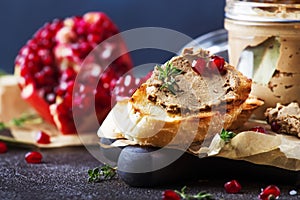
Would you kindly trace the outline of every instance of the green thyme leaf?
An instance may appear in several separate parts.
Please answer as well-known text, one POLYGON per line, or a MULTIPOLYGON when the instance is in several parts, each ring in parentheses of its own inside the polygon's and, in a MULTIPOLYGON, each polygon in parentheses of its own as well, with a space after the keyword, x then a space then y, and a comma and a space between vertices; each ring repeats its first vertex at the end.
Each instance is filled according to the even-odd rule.
POLYGON ((226 142, 229 142, 232 138, 236 136, 236 134, 230 131, 227 131, 224 129, 223 128, 220 134, 220 138, 226 142))
POLYGON ((108 165, 103 165, 102 167, 98 167, 93 169, 88 170, 88 182, 92 182, 96 183, 97 182, 101 182, 107 180, 109 180, 116 176, 116 168, 114 168, 108 165))
POLYGON ((157 68, 159 71, 159 75, 158 79, 162 81, 163 83, 161 87, 159 88, 161 89, 165 88, 169 90, 172 94, 175 94, 177 90, 176 89, 178 86, 176 82, 175 77, 183 73, 183 71, 174 67, 170 62, 167 62, 165 67, 164 70, 161 66, 157 66, 157 68))
POLYGON ((4 122, 0 122, 0 130, 3 130, 7 128, 4 122))
POLYGON ((20 118, 15 118, 6 123, 2 122, 0 122, 0 130, 6 129, 12 127, 12 126, 16 126, 20 127, 27 123, 36 124, 42 123, 42 121, 43 121, 41 117, 35 114, 24 114, 19 117, 20 118))
POLYGON ((198 200, 211 200, 215 199, 212 194, 208 193, 203 191, 198 193, 194 195, 188 194, 185 192, 186 188, 186 186, 185 186, 180 190, 182 191, 179 191, 175 190, 175 191, 182 199, 187 200, 197 199, 198 200))

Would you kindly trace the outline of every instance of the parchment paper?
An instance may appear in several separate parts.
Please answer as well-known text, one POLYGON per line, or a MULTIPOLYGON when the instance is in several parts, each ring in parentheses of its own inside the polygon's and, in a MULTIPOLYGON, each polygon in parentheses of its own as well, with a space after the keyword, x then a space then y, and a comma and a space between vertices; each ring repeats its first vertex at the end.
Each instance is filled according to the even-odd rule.
MULTIPOLYGON (((238 134, 227 143, 226 143, 221 139, 219 134, 215 135, 208 146, 203 146, 200 144, 192 144, 187 152, 199 157, 199 159, 208 156, 222 157, 235 160, 244 160, 255 164, 272 166, 293 171, 300 171, 300 139, 294 136, 277 134, 271 131, 269 125, 263 122, 252 121, 250 120, 244 124, 244 126, 239 130, 233 131, 238 134), (266 128, 267 134, 252 131, 248 131, 255 126, 261 126, 266 128)), ((123 138, 114 138, 117 139, 111 146, 116 147, 122 147, 130 145, 138 145, 134 142, 123 138)))

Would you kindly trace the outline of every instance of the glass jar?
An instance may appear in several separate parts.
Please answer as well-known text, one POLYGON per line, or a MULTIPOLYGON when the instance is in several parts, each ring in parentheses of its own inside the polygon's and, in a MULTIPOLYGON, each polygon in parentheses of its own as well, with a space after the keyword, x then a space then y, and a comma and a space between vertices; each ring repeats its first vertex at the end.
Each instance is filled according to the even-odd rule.
POLYGON ((300 103, 300 0, 267 0, 263 1, 253 0, 227 0, 225 10, 226 15, 224 27, 228 32, 228 46, 229 62, 240 70, 245 75, 253 79, 252 94, 263 100, 265 104, 255 112, 255 118, 260 119, 264 119, 264 113, 266 108, 275 106, 277 102, 284 104, 292 102, 296 102, 300 103))

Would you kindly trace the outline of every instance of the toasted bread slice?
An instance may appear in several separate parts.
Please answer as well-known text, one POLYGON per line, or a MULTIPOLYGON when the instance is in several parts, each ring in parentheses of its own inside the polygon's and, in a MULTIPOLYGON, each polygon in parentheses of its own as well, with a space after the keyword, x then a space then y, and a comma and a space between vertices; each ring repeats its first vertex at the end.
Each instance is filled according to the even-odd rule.
POLYGON ((140 86, 132 96, 130 100, 117 103, 103 123, 98 134, 101 137, 108 137, 112 135, 119 137, 123 137, 136 142, 141 145, 148 145, 162 147, 168 145, 189 145, 193 142, 203 142, 206 138, 210 138, 222 130, 231 126, 243 109, 243 104, 248 97, 251 89, 251 80, 244 76, 232 66, 227 63, 224 66, 225 73, 214 72, 203 74, 197 73, 192 67, 192 63, 198 59, 203 59, 212 58, 208 51, 201 50, 185 49, 181 55, 173 58, 163 66, 155 68, 151 77, 145 83, 140 86), (166 70, 168 64, 182 72, 165 81, 161 77, 162 70, 166 70), (172 89, 164 84, 168 81, 173 81, 172 89))

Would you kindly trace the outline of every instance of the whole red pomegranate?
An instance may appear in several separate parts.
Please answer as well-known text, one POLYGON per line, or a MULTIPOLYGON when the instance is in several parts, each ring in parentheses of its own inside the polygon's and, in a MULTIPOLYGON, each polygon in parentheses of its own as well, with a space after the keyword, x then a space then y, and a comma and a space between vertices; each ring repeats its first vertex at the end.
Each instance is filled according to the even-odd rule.
POLYGON ((64 134, 71 134, 76 133, 76 130, 73 116, 77 114, 82 121, 80 131, 91 131, 96 130, 111 108, 111 91, 119 77, 121 76, 132 68, 132 63, 125 46, 124 41, 120 37, 110 40, 111 36, 116 36, 119 32, 115 25, 104 13, 98 12, 94 12, 79 16, 72 17, 62 20, 56 19, 40 28, 19 52, 15 62, 15 74, 21 77, 19 82, 22 92, 22 97, 34 107, 45 120, 56 125, 59 130, 64 134), (96 113, 99 124, 89 122, 89 116, 96 113))

